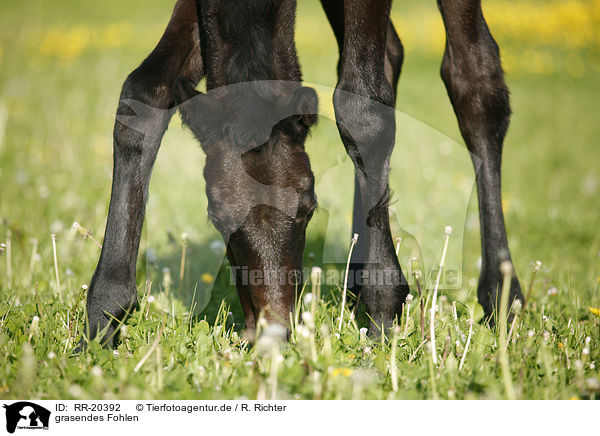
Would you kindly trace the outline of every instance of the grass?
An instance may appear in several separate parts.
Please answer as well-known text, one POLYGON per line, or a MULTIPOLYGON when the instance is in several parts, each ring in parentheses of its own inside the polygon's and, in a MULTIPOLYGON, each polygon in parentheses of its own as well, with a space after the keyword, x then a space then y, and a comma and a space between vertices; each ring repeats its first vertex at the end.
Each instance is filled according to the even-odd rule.
POLYGON ((323 117, 307 144, 317 182, 320 207, 308 229, 304 266, 338 274, 321 287, 306 285, 293 321, 290 343, 280 342, 279 332, 269 329, 254 348, 240 339, 244 321, 234 287, 230 285, 219 236, 207 221, 202 175, 203 155, 189 133, 174 119, 164 140, 154 171, 138 270, 140 310, 131 315, 116 353, 94 346, 76 359, 69 353, 83 326, 85 291, 100 252, 88 232, 101 244, 109 198, 112 163, 111 132, 120 85, 128 72, 149 52, 169 17, 170 2, 108 1, 87 5, 72 0, 55 9, 42 1, 16 2, 3 10, 0 23, 0 239, 5 245, 0 261, 0 398, 358 398, 379 399, 472 398, 495 399, 513 396, 528 399, 598 398, 600 275, 600 172, 598 104, 600 43, 590 30, 600 21, 598 1, 527 1, 521 8, 541 11, 546 20, 516 20, 505 1, 489 0, 484 4, 505 58, 514 114, 505 147, 503 177, 506 218, 516 271, 530 296, 506 339, 477 323, 482 315, 475 298, 479 251, 477 213, 472 171, 438 72, 443 36, 434 3, 404 2, 393 7, 401 35, 407 43, 407 55, 398 93, 398 139, 392 162, 392 224, 394 237, 403 237, 398 258, 411 279, 414 299, 391 336, 374 343, 363 334, 364 314, 338 328, 345 263, 351 241, 352 168, 343 151, 334 123, 329 119, 331 87, 335 85, 335 42, 314 1, 300 2, 298 44, 306 82, 319 85, 323 117), (453 226, 445 261, 446 271, 458 271, 458 281, 445 274, 439 287, 433 322, 437 362, 433 363, 429 329, 435 267, 440 262, 446 225, 453 226), (559 37, 563 28, 582 29, 580 36, 559 37), (424 33, 415 23, 425 23, 436 31, 424 33), (421 296, 414 278, 420 275, 421 296))

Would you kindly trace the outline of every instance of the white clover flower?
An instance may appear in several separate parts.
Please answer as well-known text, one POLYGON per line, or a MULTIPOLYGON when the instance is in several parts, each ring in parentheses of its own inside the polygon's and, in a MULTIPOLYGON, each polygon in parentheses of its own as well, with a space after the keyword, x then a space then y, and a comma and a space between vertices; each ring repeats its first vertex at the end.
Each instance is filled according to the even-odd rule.
POLYGON ((544 316, 542 318, 544 322, 548 321, 549 319, 550 318, 546 315, 542 315, 544 316))
POLYGON ((585 355, 586 356, 590 354, 590 349, 588 347, 584 347, 582 351, 582 355, 585 355))
POLYGON ((546 331, 543 332, 543 337, 544 341, 548 341, 551 335, 550 332, 546 331))
POLYGON ((81 290, 86 291, 88 290, 88 285, 86 284, 82 284, 81 286, 81 290))
POLYGON ((371 355, 372 353, 371 347, 367 346, 366 345, 363 349, 363 354, 367 355, 371 355))
POLYGON ((558 289, 555 287, 550 287, 547 292, 547 295, 552 296, 556 296, 558 292, 558 289))
POLYGON ((590 345, 591 341, 591 337, 589 336, 588 335, 585 339, 585 345, 588 346, 590 345))
POLYGON ((409 305, 411 301, 412 302, 414 298, 412 294, 408 294, 406 298, 406 301, 409 305))
POLYGON ((542 261, 538 260, 535 263, 534 271, 536 272, 540 271, 540 270, 542 266, 542 261))
POLYGON ((91 372, 93 376, 97 377, 101 377, 103 374, 103 372, 100 366, 95 365, 95 366, 92 367, 91 372))
POLYGON ((56 354, 52 351, 51 351, 47 354, 47 358, 50 360, 54 359, 55 357, 56 359, 56 354))
POLYGON ((312 314, 309 312, 303 312, 301 316, 304 323, 310 326, 314 324, 314 320, 312 314))

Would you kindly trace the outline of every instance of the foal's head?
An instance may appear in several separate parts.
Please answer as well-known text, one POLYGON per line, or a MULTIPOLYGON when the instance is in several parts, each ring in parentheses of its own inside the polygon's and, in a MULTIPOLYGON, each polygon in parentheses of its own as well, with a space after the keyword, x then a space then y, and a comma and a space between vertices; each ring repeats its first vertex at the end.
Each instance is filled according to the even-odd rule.
POLYGON ((268 82, 254 82, 234 85, 199 95, 180 106, 184 122, 189 125, 200 141, 206 154, 205 175, 209 217, 222 235, 227 246, 227 256, 231 264, 245 314, 248 329, 253 330, 261 312, 268 321, 287 324, 293 306, 296 286, 301 286, 301 272, 306 227, 316 207, 314 179, 304 145, 310 126, 316 121, 317 99, 315 91, 296 83, 268 82))

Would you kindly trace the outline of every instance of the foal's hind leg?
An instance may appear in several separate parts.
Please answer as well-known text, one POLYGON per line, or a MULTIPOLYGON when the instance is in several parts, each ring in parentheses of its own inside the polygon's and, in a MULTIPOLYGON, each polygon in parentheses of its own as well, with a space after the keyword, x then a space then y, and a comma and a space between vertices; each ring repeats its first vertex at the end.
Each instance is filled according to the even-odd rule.
MULTIPOLYGON (((446 48, 441 70, 441 74, 456 114, 462 135, 472 156, 476 171, 481 232, 482 266, 478 288, 478 297, 487 318, 491 319, 500 299, 498 289, 503 285, 499 265, 504 260, 510 260, 510 256, 504 222, 501 197, 501 156, 504 138, 509 123, 510 111, 508 90, 504 82, 498 48, 490 33, 481 11, 480 0, 437 0, 446 28, 446 48)), ((510 301, 516 298, 523 299, 518 279, 514 274, 511 281, 510 301)))
MULTIPOLYGON (((343 143, 355 166, 356 172, 356 184, 354 228, 360 236, 356 259, 362 266, 356 277, 361 285, 361 297, 376 326, 389 328, 395 316, 400 316, 403 304, 409 289, 396 257, 390 229, 388 208, 389 192, 388 184, 389 164, 395 138, 394 89, 399 75, 402 57, 401 43, 395 34, 389 35, 388 27, 394 30, 389 21, 390 0, 346 0, 341 8, 330 1, 323 1, 323 5, 329 17, 339 42, 343 40, 339 69, 339 80, 334 96, 334 104, 338 126, 343 143), (340 35, 339 15, 335 18, 335 10, 343 12, 343 34, 340 35), (390 40, 393 47, 387 47, 390 40)), ((371 335, 378 331, 371 324, 371 335)))
POLYGON ((143 63, 127 77, 122 89, 114 131, 114 162, 112 191, 103 247, 98 265, 92 278, 87 299, 87 339, 93 339, 105 328, 103 345, 113 345, 116 327, 137 304, 135 273, 137 257, 151 170, 163 136, 173 112, 173 88, 176 80, 183 77, 197 84, 202 74, 198 26, 198 17, 195 0, 178 0, 172 17, 163 36, 155 49, 143 63))

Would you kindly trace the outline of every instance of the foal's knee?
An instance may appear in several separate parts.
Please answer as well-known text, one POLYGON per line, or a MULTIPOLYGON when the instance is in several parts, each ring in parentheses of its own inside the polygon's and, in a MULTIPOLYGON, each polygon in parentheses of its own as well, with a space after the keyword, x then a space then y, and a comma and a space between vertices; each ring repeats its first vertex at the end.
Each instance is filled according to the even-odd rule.
POLYGON ((147 151, 154 152, 160 143, 159 139, 166 128, 173 111, 170 107, 173 103, 172 89, 163 81, 150 76, 140 67, 129 74, 123 85, 117 110, 117 121, 114 128, 114 150, 116 157, 140 155, 147 151))
POLYGON ((386 178, 389 161, 394 144, 395 133, 394 102, 394 95, 392 87, 383 73, 371 78, 356 76, 348 78, 342 77, 334 94, 333 100, 338 127, 347 151, 359 172, 370 178, 386 178))

